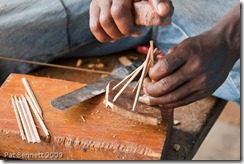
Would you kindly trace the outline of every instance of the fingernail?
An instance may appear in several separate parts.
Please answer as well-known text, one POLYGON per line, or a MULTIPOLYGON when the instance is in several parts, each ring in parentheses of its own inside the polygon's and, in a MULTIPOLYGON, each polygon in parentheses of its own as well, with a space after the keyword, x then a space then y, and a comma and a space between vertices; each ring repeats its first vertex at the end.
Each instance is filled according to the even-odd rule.
POLYGON ((167 15, 169 11, 169 7, 167 3, 164 3, 162 2, 157 5, 158 13, 160 16, 166 16, 167 15))
POLYGON ((145 104, 150 105, 150 101, 148 97, 146 96, 140 96, 138 100, 140 102, 145 104))

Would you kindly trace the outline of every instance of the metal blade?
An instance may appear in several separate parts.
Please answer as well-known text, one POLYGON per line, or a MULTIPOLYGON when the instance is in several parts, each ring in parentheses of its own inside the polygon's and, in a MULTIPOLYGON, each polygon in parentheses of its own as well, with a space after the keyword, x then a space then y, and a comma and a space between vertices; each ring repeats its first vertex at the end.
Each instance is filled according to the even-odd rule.
POLYGON ((71 92, 61 96, 51 101, 51 105, 55 108, 61 110, 65 110, 84 101, 101 94, 105 92, 107 84, 111 81, 114 80, 118 80, 122 79, 128 75, 140 65, 141 65, 142 61, 137 61, 139 62, 135 62, 128 66, 124 67, 120 67, 114 70, 110 75, 95 82, 91 84, 89 84, 83 87, 71 92))

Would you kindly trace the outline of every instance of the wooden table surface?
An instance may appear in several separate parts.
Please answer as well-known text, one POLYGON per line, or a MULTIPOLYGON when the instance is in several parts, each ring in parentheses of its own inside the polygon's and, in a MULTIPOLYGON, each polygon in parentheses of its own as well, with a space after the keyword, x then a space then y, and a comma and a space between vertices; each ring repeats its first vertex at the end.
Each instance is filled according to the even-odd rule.
MULTIPOLYGON (((187 160, 192 159, 206 136, 213 125, 222 111, 226 103, 226 101, 213 97, 209 97, 193 103, 179 108, 174 109, 174 120, 181 122, 177 125, 174 124, 170 140, 168 154, 166 155, 166 159, 173 160, 187 160), (180 148, 177 152, 174 148, 175 144, 179 144, 180 148)), ((89 84, 105 76, 102 74, 77 71, 56 68, 46 67, 42 67, 28 74, 39 76, 47 77, 72 81, 89 84)), ((93 68, 99 70, 103 70, 111 72, 112 70, 118 62, 118 56, 126 56, 129 58, 134 59, 133 57, 145 58, 145 57, 134 52, 129 51, 102 57, 98 57, 82 58, 82 65, 79 67, 88 68, 89 64, 103 63, 105 68, 93 68)), ((77 62, 78 58, 67 58, 65 59, 60 59, 53 62, 53 63, 58 64, 73 66, 75 67, 77 62)))

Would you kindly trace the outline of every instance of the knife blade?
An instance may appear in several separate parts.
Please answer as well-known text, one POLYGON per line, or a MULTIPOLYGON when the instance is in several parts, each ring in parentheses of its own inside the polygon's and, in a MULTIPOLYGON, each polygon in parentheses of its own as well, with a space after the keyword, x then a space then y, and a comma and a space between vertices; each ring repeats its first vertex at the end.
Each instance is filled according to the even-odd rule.
POLYGON ((68 109, 73 106, 78 104, 89 99, 101 94, 105 92, 107 84, 111 81, 114 80, 120 80, 124 78, 132 72, 142 64, 142 62, 143 61, 139 60, 135 62, 133 62, 127 66, 121 66, 113 70, 111 74, 106 77, 100 79, 93 83, 87 85, 83 87, 73 91, 61 96, 56 98, 51 101, 51 105, 55 108, 60 110, 64 110, 68 109))

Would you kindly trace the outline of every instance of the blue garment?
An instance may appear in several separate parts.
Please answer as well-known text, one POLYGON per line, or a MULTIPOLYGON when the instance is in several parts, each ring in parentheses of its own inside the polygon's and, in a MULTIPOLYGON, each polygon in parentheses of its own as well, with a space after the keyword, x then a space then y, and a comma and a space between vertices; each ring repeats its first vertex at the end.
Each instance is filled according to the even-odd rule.
MULTIPOLYGON (((210 29, 215 24, 235 5, 236 0, 172 0, 175 7, 172 24, 165 27, 141 27, 143 32, 141 36, 137 38, 129 37, 124 38, 112 43, 101 43, 97 41, 90 31, 89 26, 89 7, 91 0, 20 0, 0 0, 0 55, 5 56, 43 62, 48 62, 61 57, 67 56, 72 49, 76 51, 68 57, 79 57, 105 55, 128 49, 143 43, 146 43, 153 39, 156 46, 165 52, 171 47, 177 44, 188 37, 195 36, 210 29)), ((233 68, 223 85, 217 89, 214 95, 223 99, 240 103, 240 61, 238 61, 233 68)), ((26 73, 36 67, 35 65, 0 60, 0 85, 11 72, 26 73)))

